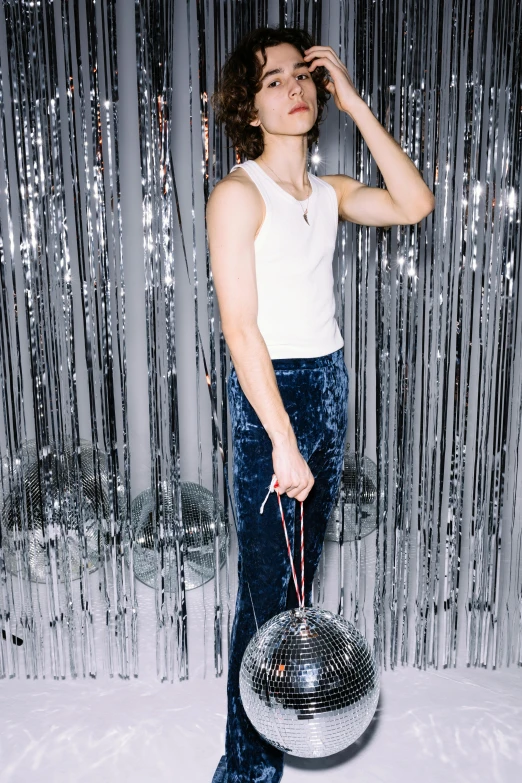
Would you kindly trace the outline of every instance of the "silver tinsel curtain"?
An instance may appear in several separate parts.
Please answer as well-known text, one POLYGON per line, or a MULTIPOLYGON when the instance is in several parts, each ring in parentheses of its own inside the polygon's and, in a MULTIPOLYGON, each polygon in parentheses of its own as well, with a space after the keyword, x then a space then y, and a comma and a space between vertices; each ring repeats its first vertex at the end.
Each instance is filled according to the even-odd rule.
MULTIPOLYGON (((148 592, 154 595, 156 670, 160 679, 187 679, 194 656, 210 652, 214 674, 222 674, 233 615, 235 580, 234 512, 228 475, 230 460, 225 385, 227 356, 214 295, 204 224, 205 203, 213 186, 235 163, 235 153, 214 120, 209 100, 224 59, 244 33, 261 24, 305 27, 343 59, 361 96, 418 167, 436 197, 436 209, 422 224, 381 229, 341 223, 334 262, 339 317, 351 381, 346 477, 314 587, 314 600, 347 616, 368 637, 382 666, 522 665, 522 494, 521 485, 522 357, 520 185, 522 130, 521 70, 522 6, 509 0, 378 0, 275 2, 135 0, 4 0, 0 12, 0 396, 0 676, 95 676, 101 670, 127 678, 139 675, 140 624, 148 592)), ((310 168, 317 174, 341 172, 375 187, 384 183, 354 122, 330 103, 319 143, 310 153, 310 168)))

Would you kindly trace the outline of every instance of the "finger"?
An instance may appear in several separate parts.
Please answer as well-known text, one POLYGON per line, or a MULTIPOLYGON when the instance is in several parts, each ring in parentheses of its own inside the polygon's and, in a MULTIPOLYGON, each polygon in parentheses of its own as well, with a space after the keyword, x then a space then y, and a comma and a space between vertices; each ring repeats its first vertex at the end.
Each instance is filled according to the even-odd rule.
POLYGON ((321 57, 314 60, 309 65, 309 71, 312 72, 317 67, 324 66, 329 72, 333 69, 337 69, 343 74, 347 75, 347 71, 343 67, 341 63, 334 62, 331 58, 325 57, 321 57))
POLYGON ((302 491, 297 495, 296 495, 295 499, 300 502, 304 502, 308 496, 311 490, 312 486, 313 485, 307 485, 303 491, 302 491))
POLYGON ((336 59, 340 59, 336 53, 331 46, 325 46, 315 45, 303 51, 305 52, 304 57, 314 53, 329 53, 333 55, 336 59))
POLYGON ((313 476, 310 471, 309 478, 304 487, 300 488, 300 492, 296 493, 295 499, 299 501, 304 501, 308 495, 312 488, 315 482, 315 480, 313 476))
POLYGON ((337 69, 341 73, 347 77, 349 77, 348 71, 343 63, 337 58, 334 59, 328 56, 322 56, 314 59, 312 62, 308 63, 309 72, 313 72, 316 67, 323 67, 329 71, 337 69))
POLYGON ((286 490, 286 494, 290 497, 292 497, 295 492, 299 490, 299 483, 298 483, 294 481, 294 482, 289 483, 286 490))
POLYGON ((314 63, 320 60, 327 60, 335 65, 342 68, 345 67, 343 63, 333 50, 328 47, 320 50, 316 52, 307 52, 304 56, 304 60, 311 60, 311 64, 310 62, 309 65, 314 63))
POLYGON ((287 493, 289 497, 293 498, 297 498, 309 485, 309 481, 304 480, 296 486, 291 488, 287 493))
POLYGON ((292 491, 300 488, 304 482, 300 481, 298 476, 294 475, 290 475, 287 479, 283 478, 279 480, 279 488, 278 490, 279 494, 287 494, 292 491))

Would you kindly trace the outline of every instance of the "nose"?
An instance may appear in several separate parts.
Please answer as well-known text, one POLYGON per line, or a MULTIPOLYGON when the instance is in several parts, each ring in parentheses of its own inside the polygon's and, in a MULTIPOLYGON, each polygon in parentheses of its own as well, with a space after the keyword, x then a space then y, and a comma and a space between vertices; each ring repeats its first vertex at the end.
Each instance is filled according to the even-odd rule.
POLYGON ((295 79, 293 79, 293 84, 291 81, 290 95, 299 94, 303 94, 303 89, 302 85, 301 80, 295 79))

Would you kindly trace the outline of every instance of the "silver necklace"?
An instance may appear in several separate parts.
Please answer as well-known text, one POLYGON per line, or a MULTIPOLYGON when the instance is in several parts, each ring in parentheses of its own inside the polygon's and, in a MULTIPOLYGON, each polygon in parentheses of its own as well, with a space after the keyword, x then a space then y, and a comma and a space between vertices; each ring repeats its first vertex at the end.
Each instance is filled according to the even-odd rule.
MULTIPOLYGON (((308 226, 309 224, 310 226, 307 215, 308 211, 308 203, 313 189, 312 188, 309 177, 308 178, 308 183, 310 186, 310 192, 306 202, 306 208, 303 212, 303 217, 308 226)), ((277 178, 282 185, 282 182, 278 176, 264 160, 263 164, 267 166, 270 170, 277 178)), ((296 199, 295 199, 300 205, 302 210, 302 203, 296 199)))

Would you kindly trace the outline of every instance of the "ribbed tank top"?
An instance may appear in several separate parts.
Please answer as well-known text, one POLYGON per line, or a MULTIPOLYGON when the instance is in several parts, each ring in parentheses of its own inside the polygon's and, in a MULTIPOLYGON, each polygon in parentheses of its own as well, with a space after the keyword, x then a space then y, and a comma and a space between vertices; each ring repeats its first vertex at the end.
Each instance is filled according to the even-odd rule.
POLYGON ((272 359, 317 357, 329 354, 341 348, 344 343, 335 316, 333 269, 332 263, 338 229, 338 207, 336 193, 332 186, 309 172, 312 191, 308 203, 308 226, 303 218, 306 201, 299 201, 286 191, 253 160, 248 160, 230 169, 243 168, 255 183, 265 202, 266 216, 254 242, 258 305, 257 323, 272 359))

